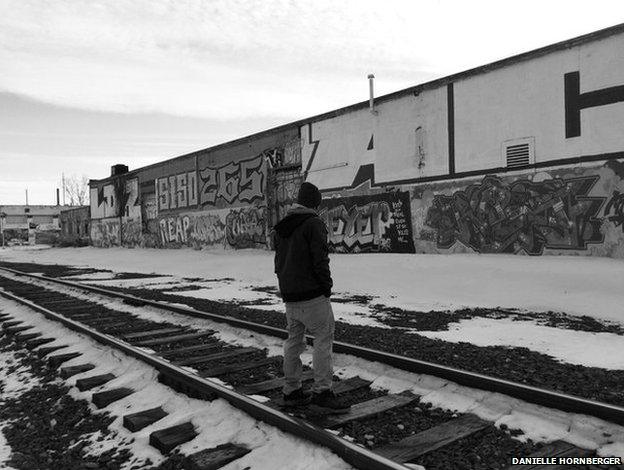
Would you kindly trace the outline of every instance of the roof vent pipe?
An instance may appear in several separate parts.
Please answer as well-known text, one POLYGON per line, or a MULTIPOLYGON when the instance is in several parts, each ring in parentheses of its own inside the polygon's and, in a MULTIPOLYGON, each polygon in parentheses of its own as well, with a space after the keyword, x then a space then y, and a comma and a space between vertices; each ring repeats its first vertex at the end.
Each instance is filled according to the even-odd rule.
POLYGON ((370 74, 368 75, 369 85, 369 110, 373 113, 375 113, 374 108, 374 74, 370 74))

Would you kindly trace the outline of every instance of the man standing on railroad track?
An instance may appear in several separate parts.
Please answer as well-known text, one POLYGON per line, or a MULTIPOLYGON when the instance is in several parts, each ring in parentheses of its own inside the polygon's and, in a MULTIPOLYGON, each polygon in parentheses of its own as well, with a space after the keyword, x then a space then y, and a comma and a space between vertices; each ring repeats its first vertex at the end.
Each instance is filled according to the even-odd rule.
POLYGON ((332 386, 333 369, 332 364, 332 350, 334 331, 334 317, 330 301, 333 282, 330 274, 326 226, 317 213, 322 197, 317 187, 305 181, 299 189, 297 201, 282 220, 274 226, 273 240, 275 251, 275 272, 278 278, 280 292, 286 308, 288 337, 284 345, 284 360, 283 364, 285 379, 283 397, 285 406, 297 406, 311 404, 322 411, 337 413, 346 412, 350 409, 333 393, 332 386), (302 389, 302 363, 300 357, 306 346, 305 334, 306 328, 314 337, 313 365, 314 377, 313 394, 302 389))

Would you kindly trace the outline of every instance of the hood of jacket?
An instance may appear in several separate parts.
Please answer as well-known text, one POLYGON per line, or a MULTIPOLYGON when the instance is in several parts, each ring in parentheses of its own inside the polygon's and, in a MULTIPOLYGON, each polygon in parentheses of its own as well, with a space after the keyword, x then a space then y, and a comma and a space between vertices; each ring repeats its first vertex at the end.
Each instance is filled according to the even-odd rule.
POLYGON ((299 226, 308 219, 318 215, 316 211, 314 210, 298 204, 294 204, 292 208, 288 211, 286 216, 281 221, 275 225, 274 229, 279 236, 283 238, 288 238, 294 231, 299 226))

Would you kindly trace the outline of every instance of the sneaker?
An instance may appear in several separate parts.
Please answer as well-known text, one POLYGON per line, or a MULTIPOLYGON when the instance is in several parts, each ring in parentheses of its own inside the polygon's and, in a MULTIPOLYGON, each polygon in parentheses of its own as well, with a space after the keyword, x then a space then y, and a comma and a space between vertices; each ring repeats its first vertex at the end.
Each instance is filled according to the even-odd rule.
POLYGON ((343 400, 337 397, 332 390, 325 390, 318 393, 314 393, 311 401, 313 406, 321 411, 338 414, 343 413, 349 413, 351 406, 346 404, 343 400))
POLYGON ((283 401, 285 406, 300 406, 309 404, 311 400, 311 393, 303 390, 303 388, 300 388, 288 394, 283 394, 283 401))

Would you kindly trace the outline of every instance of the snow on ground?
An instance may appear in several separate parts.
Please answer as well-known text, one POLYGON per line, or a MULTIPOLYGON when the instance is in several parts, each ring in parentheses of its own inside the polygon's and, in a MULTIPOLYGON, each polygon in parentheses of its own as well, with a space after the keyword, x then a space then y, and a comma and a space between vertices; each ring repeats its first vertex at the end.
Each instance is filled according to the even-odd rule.
MULTIPOLYGON (((206 285, 199 283, 189 283, 189 285, 201 285, 202 289, 185 291, 163 292, 177 295, 203 299, 237 301, 256 301, 269 298, 267 294, 249 289, 249 286, 245 283, 229 281, 222 281, 224 282, 215 283, 211 285, 206 285)), ((273 301, 279 300, 276 296, 271 296, 273 301)), ((182 286, 181 282, 179 285, 182 286)))
MULTIPOLYGON (((584 257, 531 257, 499 255, 413 255, 375 254, 341 255, 331 254, 331 265, 336 293, 341 294, 364 294, 376 297, 370 302, 426 311, 432 309, 453 309, 469 306, 514 308, 541 311, 553 310, 578 315, 587 315, 624 324, 624 290, 620 287, 624 274, 624 262, 620 260, 584 257)), ((99 280, 94 275, 89 282, 96 285, 156 288, 200 286, 200 290, 170 291, 177 295, 216 300, 255 302, 253 308, 284 311, 280 298, 271 293, 254 291, 251 287, 276 287, 271 253, 263 250, 216 251, 136 249, 115 248, 103 249, 90 247, 29 250, 20 247, 0 250, 0 260, 65 264, 124 272, 158 273, 166 276, 140 279, 99 280), (202 278, 204 281, 189 281, 188 278, 202 278)), ((531 322, 475 318, 451 325, 450 331, 418 333, 448 341, 466 341, 482 346, 501 345, 525 347, 570 363, 615 369, 624 367, 623 337, 612 334, 575 331, 553 328, 531 322)), ((356 304, 333 302, 332 306, 337 320, 353 324, 386 327, 370 315, 369 307, 356 304)))
POLYGON ((466 342, 481 346, 491 346, 502 345, 523 347, 549 355, 564 362, 592 367, 599 367, 611 369, 624 369, 624 336, 608 333, 596 333, 570 330, 538 325, 532 322, 516 321, 507 318, 503 319, 493 319, 478 317, 450 324, 449 331, 418 332, 418 334, 432 338, 436 338, 451 342, 466 342))
MULTIPOLYGON (((549 442, 559 439, 590 449, 595 449, 601 455, 624 456, 624 427, 603 421, 597 418, 555 410, 527 403, 515 398, 458 385, 450 381, 427 375, 415 374, 381 364, 342 354, 334 354, 335 374, 342 378, 358 377, 373 381, 372 387, 389 390, 392 394, 408 390, 420 396, 422 401, 438 407, 463 413, 472 413, 499 426, 505 424, 512 429, 520 429, 525 433, 517 439, 531 439, 537 442, 549 442)), ((269 355, 281 354, 283 342, 277 338, 198 318, 187 318, 155 308, 130 306, 119 300, 112 300, 93 294, 77 296, 120 310, 132 313, 142 318, 155 321, 164 321, 201 330, 217 330, 216 336, 226 342, 246 347, 266 348, 269 355)), ((312 361, 311 348, 302 355, 302 361, 309 366, 312 361)), ((75 295, 77 291, 70 288, 62 288, 75 295)), ((83 362, 79 358, 72 361, 77 364, 83 362)), ((134 382, 124 380, 116 385, 134 382)), ((102 369, 102 374, 110 371, 102 369)))
MULTIPOLYGON (((442 309, 454 309, 468 306, 518 308, 539 311, 555 310, 578 315, 587 315, 624 323, 624 290, 621 285, 624 274, 624 261, 616 259, 594 257, 489 255, 465 254, 442 255, 410 254, 362 254, 354 255, 332 254, 330 258, 335 292, 361 293, 377 296, 380 303, 419 310, 442 309)), ((1 260, 67 264, 122 271, 165 274, 186 277, 218 278, 229 277, 256 285, 276 285, 272 253, 264 250, 200 250, 185 249, 171 250, 111 248, 106 249, 90 247, 35 250, 14 247, 0 250, 1 260)))
MULTIPOLYGON (((35 386, 39 383, 39 379, 31 375, 25 367, 20 368, 9 375, 3 366, 0 370, 0 383, 1 387, 0 400, 4 400, 16 396, 30 388, 35 386)), ((11 453, 11 449, 5 439, 2 429, 2 423, 0 423, 0 469, 5 469, 7 470, 15 468, 5 463, 9 460, 11 453)), ((0 363, 4 366, 9 366, 16 361, 12 352, 0 352, 0 363)))
MULTIPOLYGON (((184 455, 229 442, 246 446, 253 451, 223 469, 232 470, 248 467, 269 470, 278 469, 276 455, 289 469, 310 470, 319 468, 348 469, 352 468, 330 451, 287 434, 273 427, 249 417, 221 398, 210 402, 193 399, 172 390, 157 381, 157 370, 118 351, 112 350, 45 318, 40 314, 7 299, 0 298, 0 309, 8 312, 34 326, 33 332, 45 332, 45 336, 59 338, 45 346, 67 344, 63 352, 81 351, 82 355, 63 364, 64 367, 87 363, 96 364, 96 369, 71 377, 70 383, 88 376, 113 373, 118 377, 99 388, 108 389, 127 386, 135 390, 134 394, 110 405, 104 409, 118 418, 109 427, 118 434, 116 438, 95 434, 90 437, 89 452, 97 455, 112 448, 120 447, 121 440, 135 438, 130 445, 133 455, 140 461, 150 458, 155 464, 163 460, 162 454, 148 444, 150 433, 156 430, 192 421, 198 433, 197 437, 179 448, 184 455), (170 415, 136 433, 131 433, 122 426, 122 419, 124 415, 149 409, 160 406, 170 415)), ((71 387, 71 396, 89 401, 94 390, 83 392, 71 387)), ((95 406, 90 404, 92 411, 97 413, 95 406)))
POLYGON ((2 432, 2 428, 0 426, 0 469, 4 469, 7 470, 15 468, 6 464, 6 463, 10 457, 11 452, 11 448, 7 445, 6 441, 2 432))

